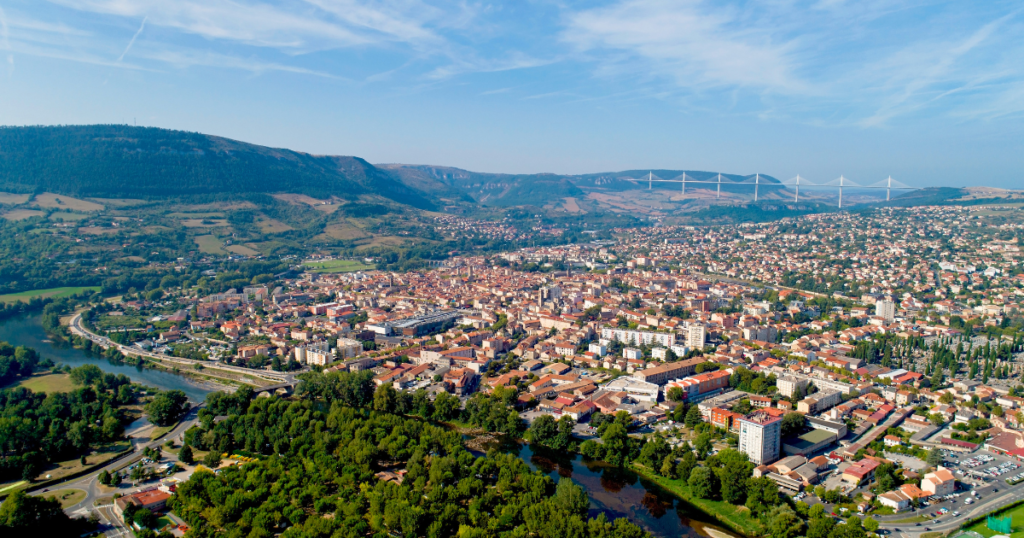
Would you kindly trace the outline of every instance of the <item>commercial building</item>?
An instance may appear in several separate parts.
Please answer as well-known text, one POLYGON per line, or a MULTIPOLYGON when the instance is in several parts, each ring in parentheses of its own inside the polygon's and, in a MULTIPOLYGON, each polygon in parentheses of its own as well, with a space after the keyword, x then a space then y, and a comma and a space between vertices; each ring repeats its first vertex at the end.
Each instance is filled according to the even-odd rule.
POLYGON ((165 509, 167 501, 172 495, 169 489, 162 486, 145 490, 129 495, 122 496, 115 500, 114 505, 114 511, 117 516, 123 519, 124 510, 130 505, 134 505, 137 509, 147 509, 154 513, 165 509))
POLYGON ((855 486, 857 486, 872 479, 875 471, 880 464, 874 460, 865 458, 850 465, 847 469, 843 471, 842 480, 855 486))
POLYGON ((758 411, 740 420, 739 451, 746 453, 751 461, 758 465, 765 465, 773 462, 779 458, 780 449, 781 425, 782 421, 781 417, 775 417, 763 411, 758 411))
POLYGON ((789 437, 782 443, 782 452, 789 456, 798 455, 806 457, 822 450, 835 442, 837 438, 836 434, 823 430, 813 430, 794 437, 789 437))
POLYGON ((630 397, 638 401, 657 402, 658 400, 660 389, 658 385, 640 380, 635 378, 625 377, 620 377, 601 387, 607 391, 616 392, 625 392, 630 397))
POLYGON ((836 436, 837 439, 842 439, 848 434, 848 427, 844 422, 838 421, 833 421, 817 417, 806 417, 806 421, 812 428, 830 433, 836 436))
POLYGON ((695 403, 719 393, 729 386, 730 373, 723 371, 715 371, 696 375, 670 382, 665 387, 666 394, 672 387, 678 387, 682 389, 686 401, 690 403, 695 403))
POLYGON ((703 357, 694 359, 668 363, 651 368, 636 371, 632 374, 634 378, 651 383, 662 385, 671 380, 677 379, 691 375, 695 372, 696 366, 704 361, 703 357))
POLYGON ((399 335, 410 337, 420 336, 443 330, 454 325, 457 319, 466 314, 461 310, 442 310, 407 318, 400 320, 367 325, 367 329, 383 336, 399 335))
POLYGON ((953 474, 947 468, 940 466, 933 472, 926 474, 923 478, 921 484, 921 489, 928 494, 934 496, 940 496, 949 494, 955 492, 956 488, 956 480, 953 474))

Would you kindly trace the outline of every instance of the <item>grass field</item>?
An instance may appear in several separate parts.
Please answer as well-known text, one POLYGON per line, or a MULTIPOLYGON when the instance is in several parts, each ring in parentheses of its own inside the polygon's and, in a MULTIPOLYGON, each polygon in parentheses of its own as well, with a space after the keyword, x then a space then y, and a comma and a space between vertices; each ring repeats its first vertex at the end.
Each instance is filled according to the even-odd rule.
POLYGON ((35 375, 10 386, 4 388, 23 387, 38 393, 70 392, 77 387, 71 382, 69 374, 45 374, 43 375, 35 375))
POLYGON ((0 192, 0 204, 5 204, 16 205, 21 204, 27 202, 30 197, 30 194, 17 194, 2 192, 0 192))
POLYGON ((195 237, 195 240, 201 252, 211 254, 226 254, 226 252, 223 248, 223 244, 215 235, 203 235, 195 237))
POLYGON ((45 493, 45 497, 55 497, 61 504, 62 508, 67 508, 76 504, 84 500, 87 496, 85 491, 77 489, 62 489, 45 493))
POLYGON ((13 492, 25 486, 29 485, 28 481, 20 480, 22 481, 11 482, 13 483, 0 484, 0 495, 8 494, 13 492))
POLYGON ((44 193, 34 196, 33 204, 41 208, 51 208, 70 209, 80 211, 101 211, 105 209, 103 205, 97 203, 56 194, 50 193, 44 193))
POLYGON ((36 480, 46 480, 47 474, 52 479, 59 479, 76 473, 80 471, 85 467, 99 464, 107 462, 119 453, 122 452, 130 447, 130 442, 126 440, 99 446, 95 451, 86 456, 86 464, 84 467, 78 458, 53 464, 47 469, 41 472, 36 478, 36 480))
POLYGON ((80 286, 78 287, 66 287, 26 291, 4 295, 0 295, 0 302, 8 303, 17 301, 28 302, 32 299, 37 297, 42 298, 58 298, 65 297, 79 293, 83 291, 97 291, 101 288, 94 286, 80 286))
POLYGON ((45 215, 43 211, 28 209, 14 209, 3 214, 3 218, 7 220, 14 221, 45 215))
POLYGON ((358 261, 350 260, 330 260, 321 262, 304 262, 304 266, 309 270, 316 273, 340 273, 371 270, 375 268, 358 261))
MULTIPOLYGON (((990 514, 991 516, 999 518, 1010 516, 1011 520, 1012 533, 1010 534, 1010 538, 1024 538, 1024 503, 1020 505, 1004 510, 990 514)), ((966 528, 963 530, 976 532, 986 537, 991 537, 1000 534, 987 528, 986 520, 982 519, 981 521, 972 526, 966 528)))
POLYGON ((256 256, 260 254, 260 252, 249 247, 244 245, 236 244, 225 247, 225 249, 233 253, 242 255, 247 256, 256 256))

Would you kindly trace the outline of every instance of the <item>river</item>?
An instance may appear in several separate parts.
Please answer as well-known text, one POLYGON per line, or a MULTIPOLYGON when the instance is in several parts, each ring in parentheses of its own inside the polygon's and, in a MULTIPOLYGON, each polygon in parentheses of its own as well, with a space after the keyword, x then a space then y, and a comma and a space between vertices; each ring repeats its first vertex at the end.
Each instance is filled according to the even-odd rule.
POLYGON ((73 367, 89 364, 95 365, 105 372, 115 374, 124 374, 134 382, 163 390, 181 390, 193 401, 201 403, 212 389, 203 387, 183 376, 154 369, 141 369, 133 366, 112 364, 104 358, 93 357, 79 349, 64 345, 57 345, 51 342, 41 324, 41 315, 18 316, 0 323, 0 341, 6 341, 14 346, 24 346, 33 348, 40 353, 41 357, 50 359, 56 363, 66 364, 73 367))
MULTIPOLYGON (((654 484, 647 482, 631 471, 570 454, 557 453, 541 447, 534 448, 525 444, 517 448, 519 457, 535 469, 547 474, 557 481, 561 476, 570 478, 587 492, 591 502, 590 517, 605 513, 609 520, 626 517, 658 538, 694 538, 711 536, 710 529, 720 537, 728 532, 720 527, 690 517, 701 518, 701 514, 689 513, 686 505, 654 484)), ((201 402, 211 390, 192 382, 187 377, 152 369, 140 369, 133 366, 111 364, 106 359, 93 357, 81 350, 52 343, 43 329, 40 315, 15 317, 0 323, 0 341, 6 341, 15 346, 21 345, 35 349, 45 358, 74 367, 92 363, 105 372, 126 375, 135 382, 164 390, 181 390, 194 401, 201 402)))
POLYGON ((701 514, 689 512, 687 505, 656 485, 641 478, 630 470, 612 466, 604 462, 586 459, 579 455, 560 453, 541 447, 533 447, 524 444, 519 450, 519 457, 529 464, 531 468, 541 471, 557 481, 561 477, 570 478, 587 492, 590 502, 590 518, 603 512, 610 521, 620 517, 626 517, 656 537, 663 538, 688 537, 692 538, 712 536, 712 532, 720 537, 724 534, 735 535, 720 527, 692 518, 707 518, 701 514))

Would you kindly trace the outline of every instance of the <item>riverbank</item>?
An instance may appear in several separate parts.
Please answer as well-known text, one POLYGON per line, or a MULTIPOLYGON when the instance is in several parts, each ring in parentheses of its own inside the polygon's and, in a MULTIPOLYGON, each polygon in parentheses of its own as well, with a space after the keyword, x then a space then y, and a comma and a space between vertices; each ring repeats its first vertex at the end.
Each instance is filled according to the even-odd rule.
POLYGON ((646 480, 654 483, 705 516, 711 518, 730 530, 738 534, 749 537, 762 536, 762 527, 759 521, 751 516, 747 507, 734 505, 721 501, 714 501, 698 498, 691 493, 687 484, 683 480, 671 479, 658 475, 642 465, 637 463, 632 463, 631 469, 646 480))
POLYGON ((0 341, 5 341, 14 346, 23 346, 35 349, 43 359, 51 359, 54 363, 76 367, 88 364, 97 366, 106 373, 127 375, 133 382, 163 390, 181 390, 194 402, 205 401, 206 394, 215 390, 222 390, 221 386, 215 387, 208 382, 196 383, 192 378, 170 372, 161 368, 152 368, 148 363, 144 369, 127 363, 121 364, 111 361, 105 357, 92 354, 82 349, 73 347, 66 341, 56 340, 43 328, 40 314, 23 314, 0 320, 0 341))

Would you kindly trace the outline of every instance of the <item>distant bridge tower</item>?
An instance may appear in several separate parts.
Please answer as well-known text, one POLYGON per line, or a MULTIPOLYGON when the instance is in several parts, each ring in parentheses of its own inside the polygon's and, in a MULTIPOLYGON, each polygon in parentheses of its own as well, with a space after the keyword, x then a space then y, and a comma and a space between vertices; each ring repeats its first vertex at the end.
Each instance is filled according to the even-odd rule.
POLYGON ((717 188, 716 199, 720 199, 721 187, 721 175, 719 172, 718 177, 718 181, 717 188))
POLYGON ((887 180, 886 193, 886 201, 890 201, 890 192, 892 185, 892 180, 891 175, 890 175, 887 180))
POLYGON ((649 171, 649 190, 653 189, 652 188, 653 180, 653 176, 652 171, 649 171))
POLYGON ((758 195, 759 177, 759 173, 757 173, 755 179, 755 194, 754 201, 757 202, 758 200, 758 195))
POLYGON ((838 206, 841 210, 842 206, 843 192, 843 187, 845 180, 844 176, 842 174, 839 180, 839 202, 838 206))
POLYGON ((685 170, 682 175, 681 188, 681 193, 684 197, 685 195, 686 175, 685 170))
POLYGON ((800 180, 801 178, 798 173, 796 177, 795 196, 795 202, 797 202, 798 204, 799 190, 800 180))

